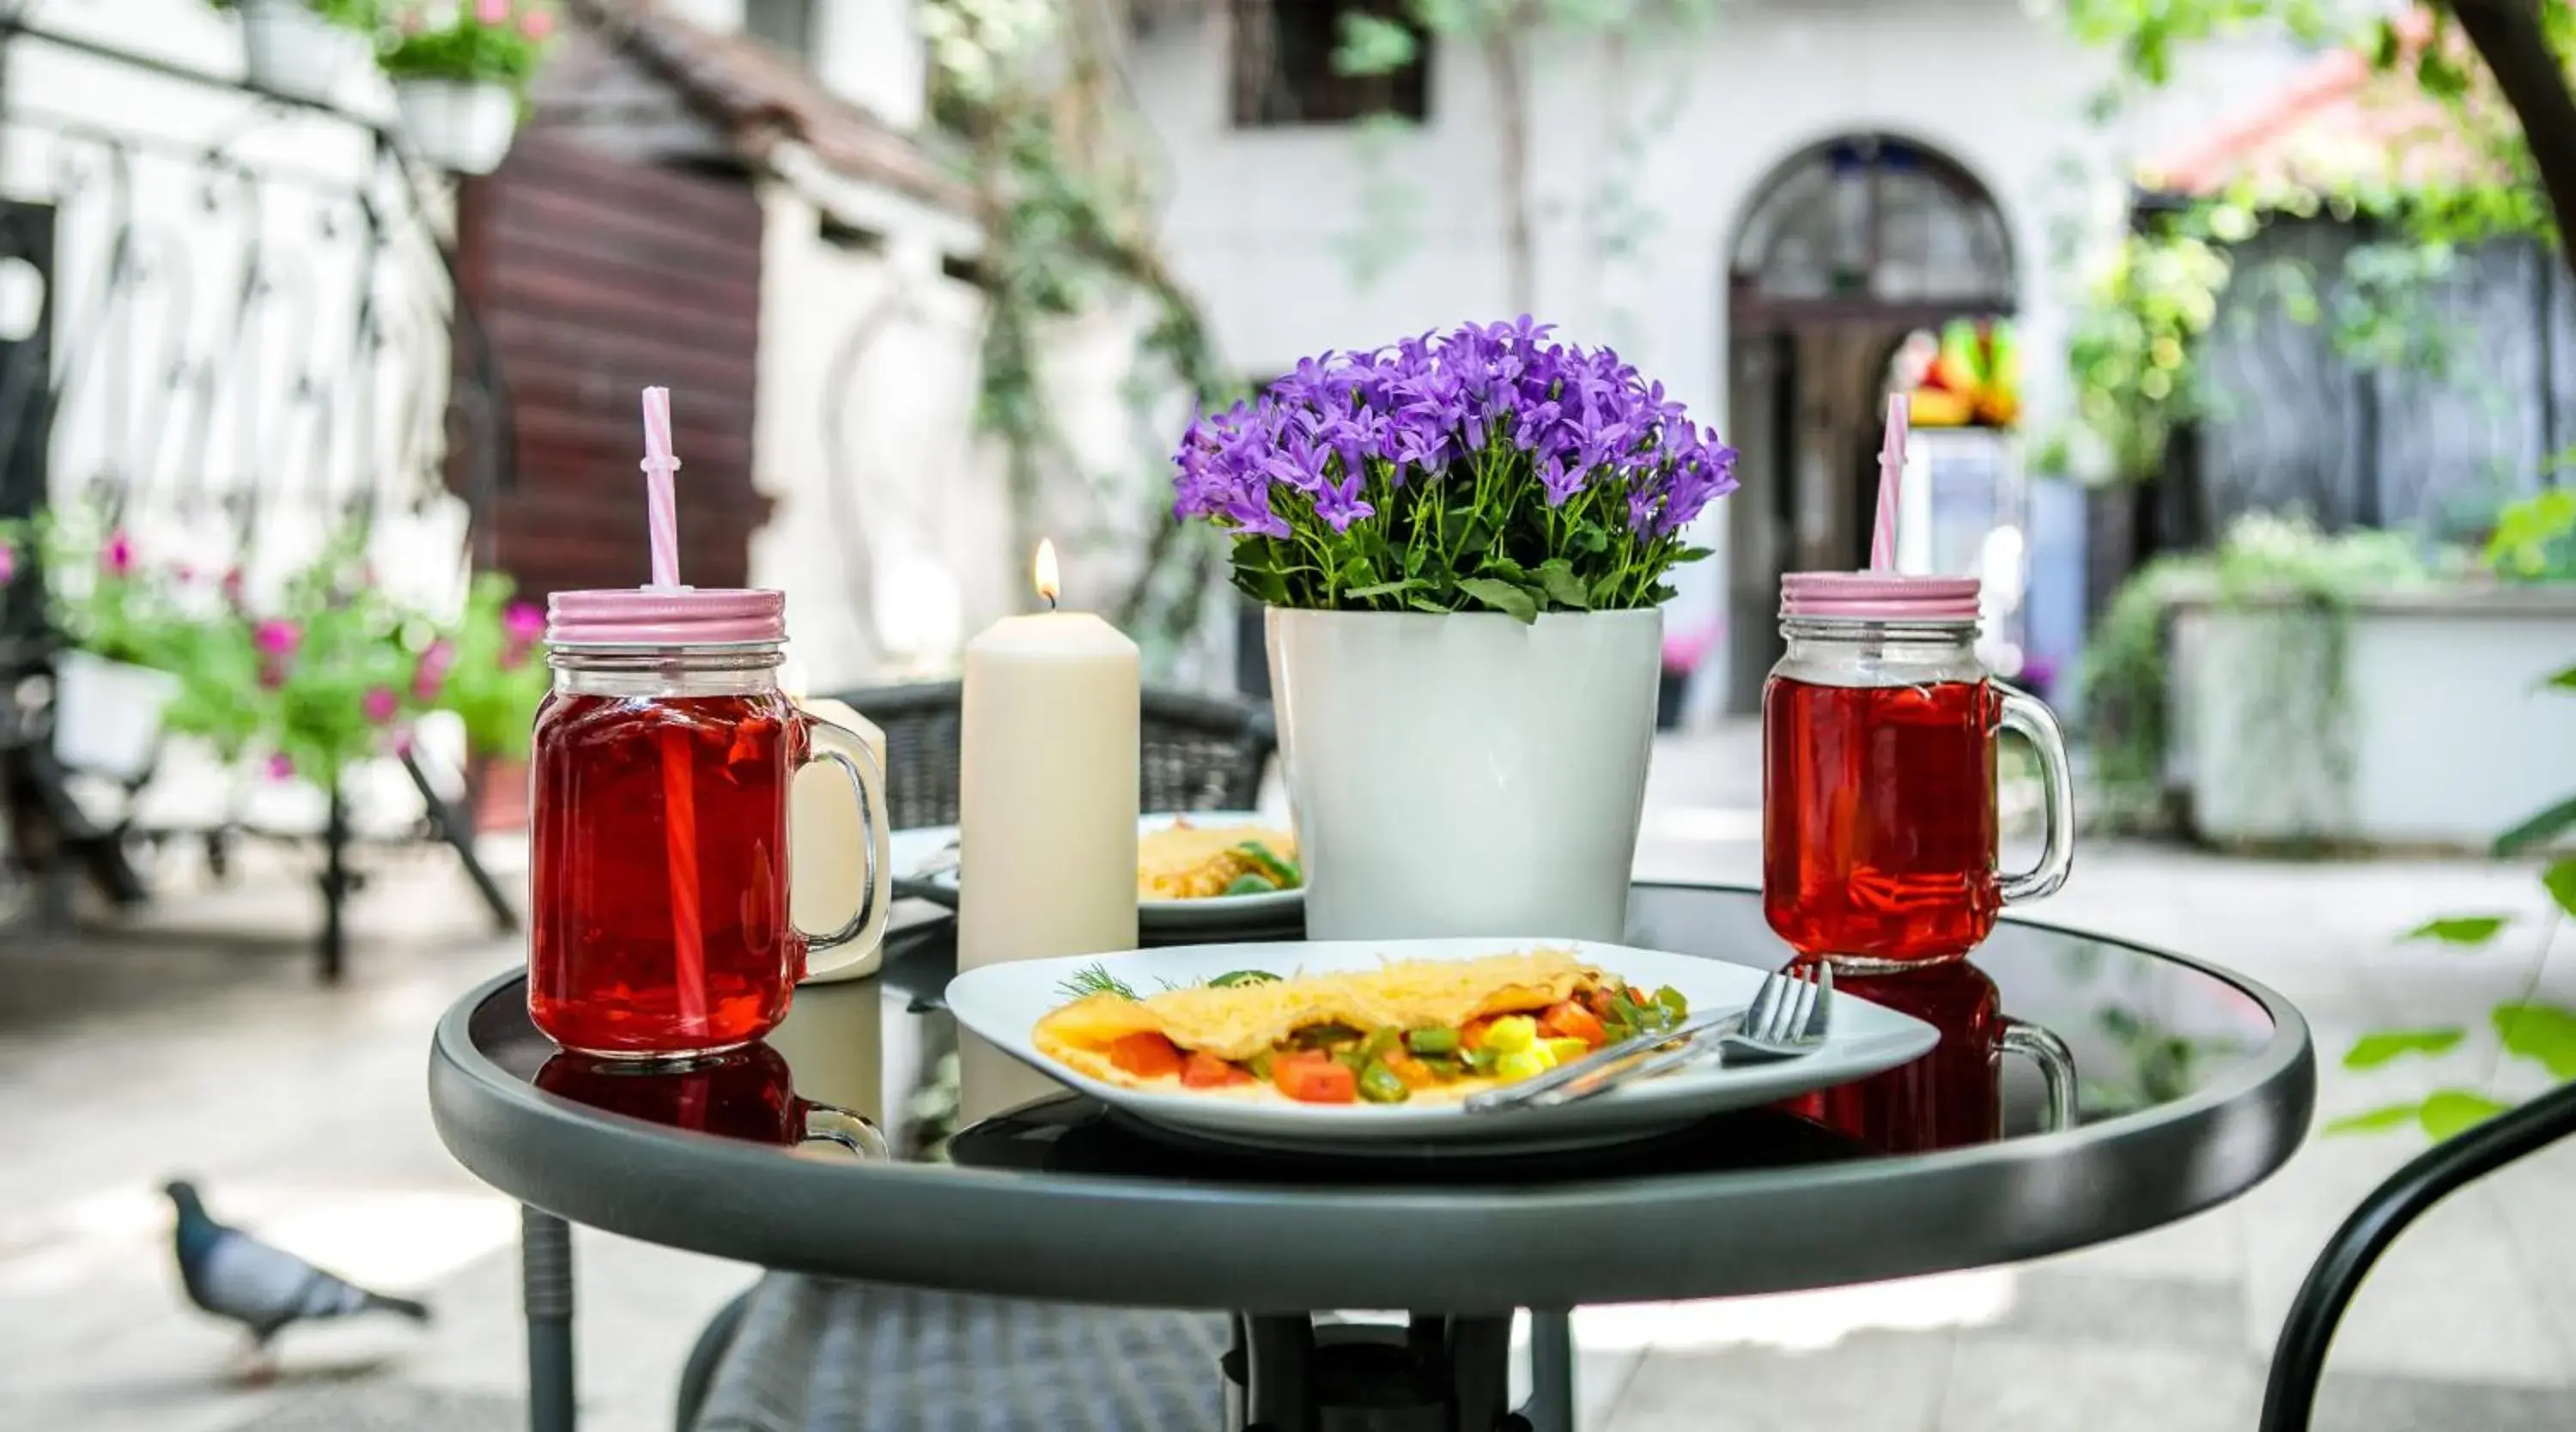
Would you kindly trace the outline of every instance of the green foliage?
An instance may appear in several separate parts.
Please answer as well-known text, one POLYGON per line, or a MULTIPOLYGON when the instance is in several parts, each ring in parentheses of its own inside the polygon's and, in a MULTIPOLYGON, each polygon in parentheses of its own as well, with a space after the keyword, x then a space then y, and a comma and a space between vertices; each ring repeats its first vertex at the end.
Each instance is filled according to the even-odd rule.
MULTIPOLYGON (((2184 46, 2272 26, 2314 43, 2336 38, 2359 42, 2383 72, 2407 71, 2415 86, 2450 113, 2451 125, 2391 143, 2465 147, 2484 163, 2412 165, 2366 161, 2316 186, 2273 178, 2220 196, 2184 200, 2123 241, 2088 286, 2073 321, 2069 356, 2076 424, 2100 456, 2089 468, 2116 481, 2158 476, 2175 429, 2210 410, 2196 367, 2198 350, 2235 275, 2217 246, 2242 243, 2274 215, 2370 220, 2385 236, 2346 253, 2329 297, 2320 298, 2315 276, 2294 265, 2266 266, 2280 311, 2302 325, 2325 322, 2335 351, 2356 366, 2444 375, 2451 363, 2448 335, 2423 299, 2453 269, 2457 246, 2514 234, 2555 242, 2547 200, 2520 134, 2486 78, 2449 34, 2447 14, 2433 6, 2434 38, 2420 45, 2406 43, 2393 19, 2375 15, 2361 32, 2351 30, 2352 7, 2325 0, 2066 0, 2064 20, 2076 39, 2118 52, 2126 84, 2157 88, 2170 81, 2176 52, 2184 46)), ((2576 29, 2566 4, 2543 5, 2560 40, 2576 29)), ((2078 449, 2060 439, 2043 456, 2063 469, 2078 449)))
POLYGON ((416 716, 433 708, 457 711, 477 754, 523 754, 533 711, 551 683, 534 641, 543 623, 533 608, 511 604, 505 577, 478 578, 461 619, 445 625, 386 596, 363 559, 363 533, 346 533, 285 581, 276 602, 252 605, 237 571, 222 576, 143 560, 127 537, 93 509, 70 505, 0 531, 0 582, 41 569, 48 588, 48 618, 72 644, 105 658, 169 671, 179 687, 163 718, 169 731, 203 739, 228 761, 265 753, 279 766, 329 786, 351 762, 384 752, 416 716))
MULTIPOLYGON (((2495 1006, 2489 1020, 2503 1055, 2537 1064, 2554 1081, 2576 1080, 2576 1011, 2524 998, 2495 1006)), ((2411 1119, 2433 1140, 2448 1138, 2510 1107, 2478 1091, 2446 1088, 2418 1105, 2401 1105, 2333 1123, 2328 1132, 2375 1131, 2400 1127, 2411 1119)), ((2571 795, 2498 837, 2496 854, 2508 856, 2540 848, 2576 826, 2576 797, 2571 795)), ((2440 1044, 2425 1043, 2429 1030, 2366 1034, 2345 1057, 2347 1068, 2373 1068, 2405 1052, 2442 1053, 2458 1043, 2457 1031, 2440 1044)), ((2563 917, 2576 916, 2576 855, 2552 859, 2541 871, 2540 881, 2556 909, 2542 933, 2536 959, 2545 963, 2563 917)), ((2487 915, 2436 919, 2412 932, 2412 937, 2429 937, 2463 945, 2484 945, 2507 925, 2510 917, 2487 915)), ((2576 693, 2576 667, 2553 677, 2546 690, 2576 693)), ((2536 968, 2530 986, 2539 982, 2536 968)))
POLYGON ((106 660, 177 672, 187 663, 193 625, 181 608, 179 586, 172 574, 140 563, 129 535, 101 510, 84 504, 47 509, 31 520, 0 523, 0 584, 42 576, 49 622, 71 644, 106 660))
POLYGON ((454 4, 452 15, 439 16, 435 7, 414 4, 398 13, 380 56, 380 66, 394 78, 431 78, 503 84, 524 99, 557 23, 552 6, 525 0, 508 0, 502 19, 488 22, 477 17, 481 7, 472 3, 454 4))
POLYGON ((2515 501, 2500 510, 2482 556, 2487 566, 2501 577, 2519 582, 2576 582, 2576 487, 2552 487, 2515 501))
POLYGON ((2435 918, 2407 932, 2405 938, 2412 940, 2428 940, 2452 945, 2474 947, 2491 942, 2510 922, 2511 916, 2482 915, 2435 918))
POLYGON ((2209 235, 2209 213, 2197 210, 2177 221, 2127 235, 2089 287, 2086 302, 2075 315, 2068 345, 2068 367, 2074 382, 2076 419, 2106 453, 2113 477, 2140 481, 2160 473, 2168 445, 2176 429, 2205 410, 2191 361, 2194 346, 2213 324, 2232 269, 2227 254, 2209 235))
POLYGON ((2213 553, 2163 556, 2141 567, 2114 593, 2087 647, 2078 673, 2093 746, 2095 779, 2111 823, 2151 823, 2158 814, 2169 742, 2170 677, 2165 626, 2174 605, 2186 599, 2207 599, 2223 610, 2284 607, 2300 619, 2282 623, 2274 659, 2248 677, 2288 683, 2251 705, 2286 728, 2269 732, 2280 745, 2321 749, 2329 777, 2340 783, 2349 771, 2344 655, 2349 607, 2361 595, 2422 584, 2429 572, 2410 540, 2399 534, 2362 530, 2327 535, 2304 517, 2251 513, 2232 524, 2213 553))
MULTIPOLYGON (((384 11, 384 0, 302 0, 304 7, 335 25, 354 30, 373 32, 381 23, 384 11)), ((242 0, 208 0, 211 8, 221 11, 241 9, 242 0)))
POLYGON ((537 708, 551 688, 551 674, 538 641, 544 618, 534 605, 513 601, 514 585, 503 574, 482 573, 474 579, 463 614, 424 649, 412 686, 414 699, 458 715, 465 729, 470 755, 524 760, 537 708))
POLYGON ((2465 1038, 2465 1031, 2455 1028, 2384 1032, 2365 1035, 2344 1056, 2344 1068, 2358 1071, 2377 1068, 2408 1054, 2439 1055, 2455 1047, 2465 1038))
POLYGON ((2149 85, 2160 86, 2170 81, 2175 50, 2197 42, 2234 36, 2271 24, 2285 25, 2293 35, 2312 42, 2325 36, 2333 15, 2325 0, 2066 0, 2064 11, 2069 30, 2082 42, 2118 49, 2126 68, 2149 85))
MULTIPOLYGON (((1142 365, 1127 384, 1139 429, 1152 426, 1147 408, 1159 394, 1178 386, 1196 412, 1225 404, 1242 390, 1220 362, 1199 303, 1170 272, 1154 239, 1160 213, 1137 165, 1123 161, 1114 139, 1126 115, 1123 84, 1092 48, 1099 37, 1049 0, 928 0, 916 13, 930 53, 932 113, 941 127, 963 138, 984 211, 984 244, 977 275, 987 299, 975 420, 1003 445, 1013 517, 1012 562, 1026 561, 1048 472, 1073 465, 1073 453, 1048 408, 1040 377, 1043 346, 1057 320, 1123 305, 1143 312, 1142 365)), ((1148 482, 1153 521, 1142 570, 1112 617, 1149 645, 1176 641, 1196 626, 1214 578, 1215 548, 1169 518, 1167 486, 1148 482)))

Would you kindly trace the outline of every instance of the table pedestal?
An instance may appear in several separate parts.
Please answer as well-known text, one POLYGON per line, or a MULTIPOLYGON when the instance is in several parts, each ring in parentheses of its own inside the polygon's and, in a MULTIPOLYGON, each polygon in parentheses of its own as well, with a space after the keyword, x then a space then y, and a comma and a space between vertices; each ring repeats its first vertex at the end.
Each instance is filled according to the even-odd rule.
POLYGON ((1508 1407, 1511 1315, 1469 1317, 1413 1315, 1406 1326, 1316 1325, 1309 1315, 1238 1315, 1234 1327, 1234 1346, 1221 1361, 1226 1383, 1226 1432, 1572 1432, 1570 1327, 1564 1314, 1536 1315, 1533 1326, 1533 1396, 1529 1408, 1517 1413, 1508 1407))

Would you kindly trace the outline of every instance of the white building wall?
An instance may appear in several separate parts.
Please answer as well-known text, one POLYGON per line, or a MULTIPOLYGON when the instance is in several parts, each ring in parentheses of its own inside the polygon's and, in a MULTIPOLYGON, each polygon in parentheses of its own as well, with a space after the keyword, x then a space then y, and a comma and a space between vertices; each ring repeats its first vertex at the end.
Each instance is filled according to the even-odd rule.
MULTIPOLYGON (((1535 219, 1535 312, 1581 341, 1610 343, 1704 417, 1726 426, 1726 271, 1737 226, 1773 171, 1811 144, 1873 130, 1914 138, 1962 163, 1995 197, 2015 245, 2028 404, 2044 423, 2063 386, 2057 363, 2076 275, 2055 257, 2053 233, 2070 222, 2097 235, 2117 232, 2128 160, 2268 95, 2305 58, 2281 43, 2246 41, 2185 58, 2177 91, 2138 106, 2108 133, 2082 119, 2083 103, 2113 75, 2109 57, 2079 47, 2016 0, 1731 0, 1703 30, 1620 46, 1566 34, 1532 46, 1529 187, 1535 219), (1643 207, 1644 221, 1624 257, 1607 255, 1605 189, 1643 207)), ((1278 373, 1304 355, 1510 313, 1495 97, 1483 56, 1471 45, 1439 45, 1431 61, 1429 118, 1419 126, 1367 141, 1351 126, 1239 129, 1230 125, 1228 37, 1222 6, 1151 25, 1131 54, 1133 82, 1163 153, 1170 200, 1163 231, 1177 269, 1207 305, 1225 357, 1249 376, 1278 373), (1377 190, 1408 190, 1420 230, 1372 283, 1360 280, 1351 255, 1377 190)), ((1705 625, 1723 611, 1723 555, 1684 572, 1681 626, 1705 625)), ((1702 532, 1702 544, 1725 552, 1722 501, 1702 532)))
MULTIPOLYGON (((57 202, 54 364, 70 375, 53 437, 52 476, 56 501, 76 500, 97 479, 122 480, 140 494, 129 519, 141 557, 213 574, 241 564, 256 597, 308 560, 336 527, 343 500, 369 482, 399 497, 379 509, 375 553, 380 581, 414 600, 437 605, 461 597, 465 560, 463 503, 445 498, 413 512, 418 466, 393 474, 406 435, 434 446, 446 395, 445 284, 422 229, 405 229, 406 261, 368 266, 355 194, 364 190, 388 225, 403 230, 417 213, 393 176, 377 168, 370 134, 343 119, 264 106, 245 93, 178 80, 22 34, 6 46, 7 129, 0 133, 0 188, 13 198, 57 202), (255 200, 230 187, 209 205, 209 172, 188 157, 213 145, 260 182, 255 200), (103 308, 121 208, 129 217, 142 279, 103 308), (256 244, 268 293, 239 337, 231 335, 247 258, 256 244), (221 498, 257 486, 264 497, 249 544, 237 547, 221 498), (376 304, 384 347, 362 355, 353 344, 362 294, 376 304), (295 397, 295 375, 334 385, 329 403, 295 397), (181 512, 171 497, 193 485, 200 498, 181 512), (115 161, 111 136, 131 143, 130 159, 115 161)), ((237 23, 196 0, 39 0, 26 16, 35 27, 220 77, 242 73, 237 23)), ((336 100, 362 116, 389 116, 391 91, 370 65, 349 73, 336 100)), ((441 180, 421 176, 431 227, 451 222, 441 180)))
POLYGON ((817 11, 816 71, 830 89, 899 129, 912 131, 923 124, 927 101, 926 52, 914 23, 914 0, 832 0, 817 11))

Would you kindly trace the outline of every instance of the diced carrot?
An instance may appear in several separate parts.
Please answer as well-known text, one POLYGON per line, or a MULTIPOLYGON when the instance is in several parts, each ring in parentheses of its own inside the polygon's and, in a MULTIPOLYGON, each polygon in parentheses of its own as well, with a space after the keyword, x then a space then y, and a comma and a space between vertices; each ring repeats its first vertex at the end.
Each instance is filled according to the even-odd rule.
POLYGON ((1181 1072, 1182 1083, 1189 1088, 1221 1087, 1252 1082, 1252 1075, 1231 1063, 1204 1051, 1194 1051, 1189 1054, 1181 1072))
POLYGON ((1473 1050, 1481 1045, 1488 1030, 1494 1021, 1495 1016, 1486 1016, 1470 1020, 1461 1027, 1460 1044, 1462 1049, 1473 1050))
POLYGON ((1313 1057, 1295 1057, 1276 1059, 1273 1064, 1273 1080, 1281 1092, 1292 1100, 1317 1103, 1347 1103, 1355 1101, 1357 1093, 1356 1075, 1346 1066, 1318 1053, 1313 1057))
POLYGON ((1110 1045, 1111 1060, 1117 1069, 1140 1078, 1156 1078, 1181 1072, 1184 1060, 1178 1047, 1158 1031, 1141 1031, 1115 1039, 1110 1045))
POLYGON ((1540 1017, 1539 1024, 1542 1031, 1550 1036, 1582 1040, 1587 1046, 1598 1048, 1606 1042, 1606 1031, 1600 1019, 1581 1005, 1571 1000, 1549 1007, 1540 1017))
POLYGON ((1399 1049, 1384 1055, 1381 1062, 1409 1088, 1417 1089, 1429 1087, 1438 1081, 1428 1064, 1399 1049))

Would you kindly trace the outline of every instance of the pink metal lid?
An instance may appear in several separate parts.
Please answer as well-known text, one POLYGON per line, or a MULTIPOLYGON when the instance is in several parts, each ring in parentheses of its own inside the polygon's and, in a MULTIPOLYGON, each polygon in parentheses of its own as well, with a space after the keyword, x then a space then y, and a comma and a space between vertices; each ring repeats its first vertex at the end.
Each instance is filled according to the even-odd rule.
POLYGON ((1977 578, 1908 575, 1870 572, 1805 572, 1784 574, 1781 584, 1780 617, 1889 621, 1951 622, 1977 620, 1979 613, 1980 582, 1977 578))
POLYGON ((684 587, 561 591, 549 597, 547 641, 555 646, 685 646, 783 641, 785 637, 782 592, 763 589, 700 589, 684 587))

